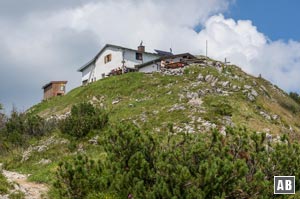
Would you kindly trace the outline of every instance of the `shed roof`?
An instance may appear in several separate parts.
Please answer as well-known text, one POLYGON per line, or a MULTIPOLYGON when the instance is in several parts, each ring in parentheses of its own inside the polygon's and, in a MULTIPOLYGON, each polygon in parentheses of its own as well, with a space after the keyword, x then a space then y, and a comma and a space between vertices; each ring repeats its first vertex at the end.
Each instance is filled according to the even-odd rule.
POLYGON ((65 84, 68 82, 66 81, 52 81, 48 83, 43 86, 42 89, 44 89, 48 87, 53 84, 65 84))
MULTIPOLYGON (((77 70, 78 72, 82 72, 85 68, 89 66, 97 60, 98 58, 107 47, 110 47, 120 49, 134 51, 138 52, 137 51, 137 49, 133 49, 120 46, 111 44, 106 44, 97 54, 94 58, 84 65, 77 70)), ((142 52, 148 54, 159 55, 156 53, 146 52, 142 52)))

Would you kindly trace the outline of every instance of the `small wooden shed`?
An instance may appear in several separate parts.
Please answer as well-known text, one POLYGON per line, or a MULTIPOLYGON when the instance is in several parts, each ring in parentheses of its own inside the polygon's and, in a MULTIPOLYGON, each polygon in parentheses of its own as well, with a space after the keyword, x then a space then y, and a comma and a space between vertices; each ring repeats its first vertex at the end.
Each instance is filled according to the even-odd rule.
POLYGON ((42 88, 44 91, 44 100, 50 99, 52 97, 58 96, 62 96, 64 95, 66 91, 66 87, 67 81, 51 81, 42 87, 42 88))

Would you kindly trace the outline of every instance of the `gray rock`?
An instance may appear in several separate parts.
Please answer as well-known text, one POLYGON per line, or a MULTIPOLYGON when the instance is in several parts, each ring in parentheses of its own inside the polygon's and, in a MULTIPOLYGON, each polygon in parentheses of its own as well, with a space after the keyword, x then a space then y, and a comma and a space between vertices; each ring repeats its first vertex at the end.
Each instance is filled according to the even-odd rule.
POLYGON ((224 126, 223 125, 219 131, 222 135, 226 136, 226 127, 224 126))
POLYGON ((240 80, 240 77, 236 75, 235 76, 234 74, 233 79, 240 80))
POLYGON ((205 96, 206 92, 202 90, 199 90, 198 92, 198 96, 201 97, 205 96))
POLYGON ((185 100, 185 96, 184 95, 180 93, 179 95, 178 93, 180 103, 184 98, 185 100))
POLYGON ((190 86, 194 88, 199 86, 202 82, 200 81, 196 82, 191 83, 191 85, 190 86))
POLYGON ((46 165, 52 163, 52 161, 48 159, 42 159, 37 163, 39 164, 46 165))
POLYGON ((155 115, 156 115, 160 112, 158 110, 154 110, 153 113, 155 115))
POLYGON ((268 142, 271 142, 272 140, 272 135, 268 133, 266 133, 266 138, 268 142))
POLYGON ((267 93, 267 89, 262 85, 260 87, 263 91, 267 93))
POLYGON ((278 120, 279 118, 279 116, 275 114, 273 115, 272 116, 273 121, 274 120, 278 120))
POLYGON ((214 87, 218 81, 218 78, 217 78, 213 80, 211 84, 212 87, 214 87))
POLYGON ((211 82, 213 81, 214 77, 212 75, 208 75, 205 77, 205 81, 210 83, 211 82))
POLYGON ((193 106, 197 107, 201 106, 203 102, 201 98, 194 98, 190 100, 189 100, 188 104, 192 105, 193 106))
POLYGON ((171 112, 179 110, 185 110, 186 108, 182 105, 176 104, 172 107, 170 107, 172 108, 167 111, 170 112, 171 112))
POLYGON ((188 99, 192 99, 197 98, 199 97, 198 93, 194 92, 187 92, 186 96, 188 99))
POLYGON ((249 85, 248 85, 244 85, 244 87, 245 89, 249 90, 253 87, 249 85))
POLYGON ((198 81, 203 81, 204 79, 203 75, 200 73, 197 78, 198 81))
POLYGON ((89 144, 96 145, 98 144, 98 140, 99 136, 97 134, 96 136, 92 138, 89 140, 88 141, 89 144))
POLYGON ((214 62, 212 61, 207 61, 207 65, 209 66, 213 66, 214 64, 214 62))
POLYGON ((259 96, 258 95, 257 91, 254 89, 251 90, 251 95, 253 95, 255 97, 259 96))
POLYGON ((228 81, 226 81, 222 83, 222 87, 226 87, 230 85, 228 84, 231 82, 228 81))
POLYGON ((119 100, 113 100, 112 102, 113 106, 115 104, 117 104, 121 101, 119 100))
POLYGON ((252 93, 248 93, 247 96, 248 100, 252 102, 255 101, 255 97, 252 95, 250 94, 252 93))
POLYGON ((260 111, 260 115, 262 115, 265 119, 270 120, 271 120, 271 116, 266 113, 262 111, 260 111))
POLYGON ((188 133, 194 133, 195 132, 193 127, 192 127, 188 125, 185 126, 185 131, 188 133))

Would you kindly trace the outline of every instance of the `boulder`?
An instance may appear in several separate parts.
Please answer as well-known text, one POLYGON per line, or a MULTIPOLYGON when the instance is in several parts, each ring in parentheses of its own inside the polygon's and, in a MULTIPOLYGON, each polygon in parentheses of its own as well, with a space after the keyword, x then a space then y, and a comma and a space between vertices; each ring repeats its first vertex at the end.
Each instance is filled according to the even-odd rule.
POLYGON ((270 120, 271 120, 271 116, 266 113, 262 111, 260 111, 260 115, 262 115, 265 119, 270 120))
POLYGON ((121 101, 119 100, 113 100, 112 102, 113 106, 115 104, 117 104, 121 101))
POLYGON ((192 99, 197 98, 199 97, 198 93, 194 92, 187 92, 186 96, 188 99, 192 99))
POLYGON ((211 84, 212 87, 214 87, 218 81, 218 78, 217 78, 213 80, 211 84))
POLYGON ((193 106, 197 107, 201 106, 203 102, 201 98, 194 98, 190 100, 189 100, 188 104, 192 105, 193 106))
POLYGON ((251 90, 251 95, 253 95, 255 97, 259 96, 258 95, 257 91, 254 89, 251 90))
POLYGON ((205 81, 210 83, 210 81, 211 83, 214 78, 213 76, 209 74, 209 76, 208 74, 205 78, 205 81))
POLYGON ((248 100, 252 102, 255 101, 255 97, 250 93, 248 93, 247 96, 248 100))
POLYGON ((253 87, 249 85, 248 85, 244 85, 244 87, 245 89, 249 90, 253 87))
POLYGON ((185 110, 186 109, 183 105, 177 104, 175 104, 175 105, 171 107, 168 111, 169 112, 171 112, 179 110, 185 110))
POLYGON ((204 79, 203 75, 200 73, 197 78, 198 81, 203 81, 204 79))
POLYGON ((230 85, 228 84, 231 82, 228 81, 226 81, 222 83, 222 87, 226 87, 230 85))

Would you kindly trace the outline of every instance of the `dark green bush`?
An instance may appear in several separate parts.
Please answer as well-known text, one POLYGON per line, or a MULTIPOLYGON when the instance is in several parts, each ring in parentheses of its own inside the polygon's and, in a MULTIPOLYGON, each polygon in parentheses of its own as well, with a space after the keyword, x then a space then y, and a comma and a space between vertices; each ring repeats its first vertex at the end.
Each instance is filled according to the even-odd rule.
POLYGON ((10 143, 15 146, 25 146, 30 138, 39 136, 39 137, 44 135, 52 131, 52 129, 56 127, 53 124, 49 125, 49 122, 37 115, 30 115, 13 110, 10 117, 5 121, 5 127, 2 131, 2 134, 6 141, 10 143))
POLYGON ((300 104, 300 97, 298 93, 294 92, 290 92, 289 95, 293 100, 299 104, 300 104))
MULTIPOLYGON (((92 196, 107 196, 115 195, 120 198, 176 198, 180 199, 189 198, 273 198, 273 175, 296 175, 296 180, 300 178, 299 166, 300 162, 300 146, 298 142, 291 143, 287 137, 282 138, 282 143, 271 143, 266 140, 266 135, 248 132, 245 128, 229 128, 225 137, 216 131, 206 134, 177 134, 171 133, 163 139, 158 139, 152 133, 143 132, 135 126, 130 124, 120 124, 103 133, 100 141, 107 154, 106 159, 96 163, 86 157, 63 163, 58 169, 57 176, 56 188, 60 193, 60 197, 79 198, 88 198, 88 192, 92 196)), ((296 190, 300 188, 297 184, 296 190)))
POLYGON ((88 103, 80 103, 82 104, 74 105, 71 110, 71 114, 65 119, 60 122, 60 130, 64 133, 72 136, 78 139, 83 137, 87 135, 91 130, 96 129, 101 129, 107 124, 108 120, 108 115, 102 110, 94 107, 92 104, 88 103))
POLYGON ((72 163, 65 162, 59 164, 59 167, 57 175, 57 180, 54 185, 59 191, 59 197, 64 198, 81 199, 85 197, 94 190, 103 190, 107 187, 106 182, 102 180, 101 176, 103 171, 102 167, 104 166, 99 162, 96 164, 94 160, 90 160, 85 156, 78 155, 72 163))
POLYGON ((210 103, 210 107, 212 110, 212 112, 218 115, 223 116, 231 116, 233 111, 233 109, 231 105, 225 100, 219 99, 221 100, 216 100, 210 103))
POLYGON ((300 112, 300 109, 298 105, 294 103, 290 103, 285 101, 281 101, 279 102, 281 106, 289 111, 290 111, 295 114, 299 112, 300 112))

